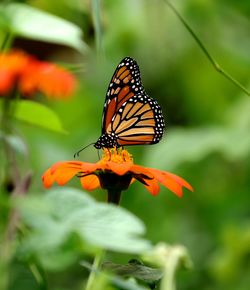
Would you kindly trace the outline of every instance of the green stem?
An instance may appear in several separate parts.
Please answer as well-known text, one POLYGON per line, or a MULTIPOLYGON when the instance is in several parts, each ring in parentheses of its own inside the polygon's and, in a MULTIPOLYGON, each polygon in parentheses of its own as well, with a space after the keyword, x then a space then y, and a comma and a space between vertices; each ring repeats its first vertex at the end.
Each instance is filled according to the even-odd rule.
POLYGON ((103 49, 102 48, 102 38, 100 14, 100 0, 92 0, 92 14, 93 22, 95 33, 96 50, 98 55, 101 55, 103 49))
POLYGON ((3 52, 9 49, 12 43, 13 38, 11 32, 7 32, 4 37, 3 42, 2 42, 0 50, 3 52))
POLYGON ((35 264, 33 263, 29 265, 30 269, 30 270, 32 273, 35 279, 39 286, 39 289, 42 290, 47 290, 48 288, 47 282, 45 276, 45 275, 42 269, 35 264))
POLYGON ((14 152, 7 140, 8 135, 11 133, 12 129, 12 119, 13 109, 11 105, 11 101, 14 97, 15 93, 14 91, 12 94, 3 98, 2 107, 1 126, 3 134, 3 138, 2 139, 4 154, 6 158, 5 159, 5 177, 9 178, 10 176, 11 181, 13 181, 15 185, 19 182, 20 178, 20 174, 16 162, 16 157, 14 152))
POLYGON ((91 290, 93 288, 95 280, 98 274, 97 271, 100 267, 102 259, 104 255, 104 251, 99 251, 98 255, 97 253, 96 255, 93 264, 92 269, 87 282, 85 290, 91 290))
POLYGON ((170 246, 166 256, 166 259, 164 267, 164 274, 163 278, 161 282, 161 290, 176 290, 176 274, 178 269, 181 266, 189 270, 192 266, 192 262, 187 251, 185 247, 178 245, 174 246, 170 246))
POLYGON ((198 37, 195 33, 191 27, 187 22, 181 15, 173 5, 169 1, 165 0, 164 0, 165 2, 174 13, 179 19, 192 36, 200 48, 206 56, 207 57, 209 61, 215 69, 215 70, 221 74, 236 86, 249 96, 250 96, 250 92, 238 81, 234 78, 222 68, 212 56, 198 37))

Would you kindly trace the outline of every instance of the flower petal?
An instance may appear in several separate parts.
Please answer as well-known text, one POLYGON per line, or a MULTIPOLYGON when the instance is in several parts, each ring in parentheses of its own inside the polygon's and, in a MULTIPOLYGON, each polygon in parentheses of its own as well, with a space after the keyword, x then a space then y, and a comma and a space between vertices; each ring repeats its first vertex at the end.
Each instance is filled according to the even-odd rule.
POLYGON ((55 182, 60 185, 64 185, 66 183, 74 176, 80 171, 80 167, 78 166, 73 167, 72 165, 71 168, 67 162, 59 162, 55 164, 49 169, 45 172, 42 178, 44 186, 47 187, 49 187, 55 182))
POLYGON ((96 175, 92 174, 93 175, 87 175, 80 178, 81 184, 84 189, 88 191, 91 191, 100 187, 100 183, 98 177, 96 175))
MULTIPOLYGON (((64 98, 70 96, 73 92, 76 86, 76 81, 72 75, 62 68, 58 66, 51 63, 45 62, 39 62, 36 66, 36 71, 37 77, 34 83, 38 89, 44 93, 49 97, 60 98, 64 98)), ((29 75, 31 78, 30 74, 29 75)))
POLYGON ((188 184, 185 180, 178 176, 168 172, 159 170, 158 169, 148 168, 159 182, 173 192, 179 197, 182 197, 183 194, 182 187, 185 187, 190 190, 193 191, 193 189, 190 184, 188 184))
POLYGON ((59 185, 63 185, 65 184, 76 175, 78 174, 91 173, 96 170, 97 165, 95 164, 82 162, 80 161, 66 161, 64 162, 58 162, 56 163, 50 168, 45 172, 42 178, 44 186, 48 188, 55 182, 59 184, 59 185))
POLYGON ((149 179, 153 179, 154 177, 154 176, 150 171, 148 168, 143 167, 139 165, 135 165, 135 164, 131 167, 130 171, 132 174, 139 175, 143 175, 144 178, 149 179))
POLYGON ((3 95, 7 94, 11 89, 13 85, 14 87, 15 82, 15 78, 14 74, 13 74, 7 70, 4 70, 0 68, 0 95, 3 95))
POLYGON ((42 92, 49 97, 60 99, 68 97, 73 93, 76 87, 76 80, 74 76, 63 68, 50 62, 40 61, 33 57, 21 51, 11 51, 7 53, 0 53, 0 94, 6 94, 13 88, 17 86, 21 93, 28 96, 37 91, 42 92))
POLYGON ((121 176, 125 174, 130 170, 133 165, 133 163, 131 162, 118 163, 110 161, 108 161, 104 167, 106 170, 110 170, 116 174, 121 176))
POLYGON ((163 172, 163 174, 165 174, 174 179, 181 185, 186 188, 193 192, 194 190, 192 186, 186 181, 182 178, 174 174, 167 172, 163 172))
POLYGON ((50 168, 43 174, 42 178, 43 184, 45 188, 50 188, 54 182, 54 178, 52 174, 51 175, 51 170, 50 168))
POLYGON ((80 171, 76 168, 59 168, 54 174, 55 178, 55 182, 59 183, 57 184, 61 186, 63 186, 64 185, 76 175, 80 171))
POLYGON ((149 192, 153 195, 157 195, 159 193, 160 189, 157 179, 153 178, 154 179, 146 180, 146 184, 148 185, 144 185, 149 192))

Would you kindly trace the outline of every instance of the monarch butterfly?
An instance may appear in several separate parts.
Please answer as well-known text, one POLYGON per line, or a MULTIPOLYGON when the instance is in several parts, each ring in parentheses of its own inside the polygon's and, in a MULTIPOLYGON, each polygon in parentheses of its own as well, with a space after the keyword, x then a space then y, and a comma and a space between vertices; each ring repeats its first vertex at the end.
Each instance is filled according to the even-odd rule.
POLYGON ((145 91, 141 82, 139 67, 135 60, 130 57, 125 57, 119 64, 116 69, 109 85, 106 96, 102 118, 102 134, 94 145, 96 149, 118 147, 126 145, 153 144, 158 143, 162 137, 164 128, 165 126, 161 108, 156 101, 148 96, 145 91))

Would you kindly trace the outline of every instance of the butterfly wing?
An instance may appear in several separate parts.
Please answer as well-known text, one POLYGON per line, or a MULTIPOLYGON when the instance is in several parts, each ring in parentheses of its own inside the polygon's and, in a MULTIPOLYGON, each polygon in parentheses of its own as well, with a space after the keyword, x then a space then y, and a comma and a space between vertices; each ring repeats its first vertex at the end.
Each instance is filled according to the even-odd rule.
POLYGON ((119 146, 127 145, 154 144, 159 142, 163 134, 164 124, 164 120, 161 109, 157 102, 153 99, 147 96, 142 85, 141 81, 139 68, 135 60, 129 57, 125 57, 118 65, 109 85, 104 106, 102 124, 102 134, 110 134, 114 133, 117 138, 117 142, 119 146))
POLYGON ((133 145, 154 144, 159 142, 163 134, 164 126, 164 120, 161 109, 157 102, 145 94, 140 95, 136 95, 131 98, 124 103, 115 115, 112 121, 107 128, 107 132, 114 132, 118 139, 117 140, 119 146, 128 145, 133 145))

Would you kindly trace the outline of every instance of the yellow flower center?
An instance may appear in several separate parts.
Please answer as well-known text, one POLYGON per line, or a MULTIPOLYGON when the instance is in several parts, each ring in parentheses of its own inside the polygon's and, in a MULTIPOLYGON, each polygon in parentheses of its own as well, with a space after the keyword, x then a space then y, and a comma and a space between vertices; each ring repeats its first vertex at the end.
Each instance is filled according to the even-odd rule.
POLYGON ((104 148, 102 159, 99 161, 104 162, 105 162, 109 161, 121 164, 122 163, 129 162, 133 162, 133 160, 132 155, 126 150, 121 148, 117 148, 115 147, 111 149, 104 148))

